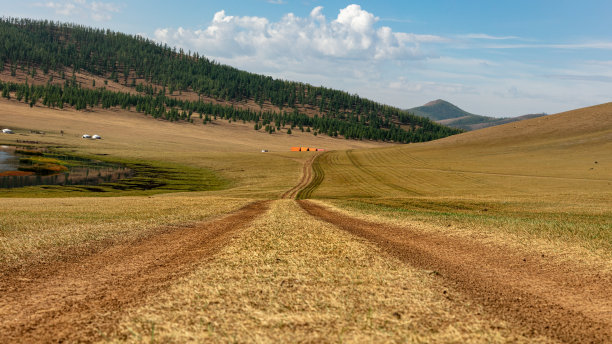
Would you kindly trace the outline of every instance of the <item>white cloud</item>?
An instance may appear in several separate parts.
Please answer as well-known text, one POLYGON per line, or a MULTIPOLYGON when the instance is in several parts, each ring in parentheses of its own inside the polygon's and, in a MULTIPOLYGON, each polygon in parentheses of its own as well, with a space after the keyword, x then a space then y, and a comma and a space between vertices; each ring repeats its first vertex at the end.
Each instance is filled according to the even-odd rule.
POLYGON ((269 0, 266 2, 273 4, 285 4, 287 3, 283 0, 269 0))
POLYGON ((443 37, 438 35, 395 31, 392 27, 381 24, 384 20, 356 5, 349 5, 339 11, 335 17, 327 19, 320 5, 303 17, 290 13, 275 21, 255 16, 233 16, 223 11, 216 12, 211 21, 201 29, 164 27, 156 29, 152 36, 155 40, 185 49, 199 52, 222 63, 252 72, 339 89, 381 102, 404 108, 414 107, 439 98, 453 102, 476 114, 503 116, 540 112, 552 113, 609 101, 612 72, 610 59, 595 62, 593 55, 581 64, 563 59, 556 49, 572 49, 588 51, 592 49, 612 50, 612 43, 591 41, 558 44, 542 43, 517 36, 497 36, 481 33, 443 37), (540 48, 539 59, 525 60, 514 55, 512 50, 490 52, 490 48, 540 48))
POLYGON ((387 86, 391 89, 402 90, 405 92, 437 94, 459 94, 474 93, 475 91, 474 87, 459 83, 438 82, 426 81, 421 81, 417 82, 409 81, 404 78, 400 78, 397 80, 392 82, 387 86))
POLYGON ((181 28, 160 28, 155 31, 154 37, 162 42, 203 51, 207 54, 218 57, 255 56, 276 59, 279 55, 292 57, 297 60, 305 60, 318 57, 357 60, 406 60, 426 58, 429 54, 422 49, 422 44, 445 42, 445 38, 433 35, 419 35, 410 33, 396 32, 387 26, 377 27, 378 17, 354 4, 341 9, 336 18, 330 21, 324 15, 320 6, 313 9, 308 17, 302 18, 290 13, 277 22, 270 22, 267 18, 229 16, 223 11, 217 12, 207 28, 199 30, 181 28))
POLYGON ((52 9, 58 14, 66 16, 69 16, 73 14, 76 8, 75 4, 70 2, 56 2, 48 1, 50 2, 38 3, 33 4, 38 7, 43 7, 47 8, 52 9))
MULTIPOLYGON (((115 4, 111 3, 97 2, 91 2, 90 6, 91 10, 91 15, 94 20, 99 21, 107 21, 112 19, 112 14, 120 12, 120 8, 115 4)), ((85 1, 82 2, 86 5, 85 1)))
POLYGON ((556 44, 505 44, 493 45, 487 46, 487 48, 494 49, 557 49, 580 50, 590 49, 599 50, 612 50, 612 42, 587 42, 583 43, 578 43, 556 44))
POLYGON ((52 9, 54 10, 55 14, 68 17, 75 16, 87 17, 92 19, 95 21, 110 21, 114 13, 120 13, 120 6, 113 3, 93 1, 89 2, 85 0, 65 0, 63 1, 57 1, 39 2, 32 4, 36 7, 42 7, 52 9))
POLYGON ((561 74, 551 74, 549 75, 545 75, 545 77, 562 80, 583 81, 588 81, 586 82, 594 81, 612 83, 612 76, 598 75, 593 75, 561 74))
POLYGON ((511 40, 520 39, 520 37, 514 36, 494 36, 482 33, 475 33, 471 34, 461 35, 458 37, 469 39, 474 39, 493 40, 511 40))

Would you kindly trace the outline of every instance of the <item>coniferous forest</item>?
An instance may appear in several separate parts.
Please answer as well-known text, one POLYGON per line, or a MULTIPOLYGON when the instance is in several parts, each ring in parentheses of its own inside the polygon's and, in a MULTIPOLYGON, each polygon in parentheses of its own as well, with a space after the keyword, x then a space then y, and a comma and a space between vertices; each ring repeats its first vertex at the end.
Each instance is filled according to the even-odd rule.
POLYGON ((461 132, 391 106, 384 105, 346 92, 295 82, 280 80, 239 70, 210 60, 198 54, 172 48, 141 37, 76 25, 25 19, 4 19, 0 20, 0 72, 9 69, 12 76, 18 67, 32 74, 39 73, 46 75, 52 71, 64 77, 63 84, 49 83, 42 85, 8 82, 0 82, 3 97, 14 97, 33 106, 38 103, 51 107, 62 108, 68 105, 77 109, 118 107, 137 111, 159 119, 174 121, 201 121, 205 124, 219 118, 235 121, 254 122, 256 131, 264 128, 271 133, 287 126, 311 132, 354 139, 367 139, 407 143, 433 140, 461 132), (199 98, 203 96, 229 102, 253 101, 262 106, 265 102, 274 105, 277 110, 256 111, 231 105, 217 104, 201 100, 190 100, 168 96, 176 92, 196 92, 199 98), (116 92, 107 90, 103 85, 89 89, 75 81, 74 73, 87 73, 132 87, 135 92, 116 92), (317 113, 308 115, 301 111, 305 107, 316 109, 317 113))

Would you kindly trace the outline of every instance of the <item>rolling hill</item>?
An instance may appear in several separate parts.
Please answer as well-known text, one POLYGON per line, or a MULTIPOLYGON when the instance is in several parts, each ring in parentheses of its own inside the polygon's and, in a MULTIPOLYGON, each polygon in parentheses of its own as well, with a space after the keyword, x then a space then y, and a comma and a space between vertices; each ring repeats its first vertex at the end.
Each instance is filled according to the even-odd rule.
POLYGON ((532 114, 515 117, 499 118, 477 115, 465 111, 451 103, 440 99, 429 102, 425 105, 409 109, 408 111, 418 116, 425 117, 444 125, 465 130, 470 131, 517 121, 544 116, 544 114, 532 114))
MULTIPOLYGON (((132 36, 70 25, 33 21, 0 19, 0 128, 12 128, 15 134, 0 134, 0 145, 20 146, 22 154, 33 154, 39 162, 53 162, 48 153, 125 165, 135 176, 96 185, 72 185, 58 175, 58 184, 0 190, 0 343, 59 342, 351 342, 434 342, 605 343, 612 337, 612 188, 612 103, 462 133, 425 118, 338 91, 251 74, 132 36), (145 173, 160 184, 140 189, 145 173), (289 151, 292 146, 318 147, 326 151, 289 151), (84 133, 102 135, 101 140, 82 139, 84 133), (389 143, 425 141, 407 145, 389 143)), ((448 105, 444 116, 457 111, 448 105)))
POLYGON ((326 158, 335 163, 327 166, 326 176, 337 170, 340 174, 356 175, 365 173, 366 178, 361 179, 363 185, 355 181, 348 190, 346 185, 329 184, 330 189, 322 188, 313 194, 328 197, 340 197, 334 192, 336 187, 344 195, 350 190, 365 197, 381 197, 426 195, 463 197, 481 195, 508 197, 529 194, 543 198, 547 195, 558 195, 565 189, 584 195, 592 195, 609 192, 612 167, 608 152, 612 151, 612 102, 592 107, 482 129, 423 144, 394 147, 377 150, 332 153, 326 158))
POLYGON ((426 141, 457 134, 460 130, 444 126, 425 118, 412 115, 405 111, 340 91, 298 82, 280 80, 239 70, 210 60, 196 53, 188 53, 136 36, 75 25, 25 19, 0 19, 0 75, 2 95, 7 98, 14 96, 33 105, 39 101, 50 107, 74 106, 79 110, 95 107, 113 107, 132 108, 155 118, 173 121, 192 121, 192 113, 198 113, 200 120, 221 117, 225 119, 253 122, 256 130, 264 129, 268 132, 283 131, 308 128, 307 132, 329 136, 405 143, 426 141))

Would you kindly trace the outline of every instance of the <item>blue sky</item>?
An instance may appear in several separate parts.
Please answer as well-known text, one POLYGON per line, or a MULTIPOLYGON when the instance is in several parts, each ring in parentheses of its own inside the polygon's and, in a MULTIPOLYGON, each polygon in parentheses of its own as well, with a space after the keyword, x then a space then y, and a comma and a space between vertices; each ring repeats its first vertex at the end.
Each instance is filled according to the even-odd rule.
POLYGON ((502 1, 314 1, 310 0, 176 1, 157 1, 25 0, 17 2, 0 0, 2 15, 67 21, 145 36, 154 40, 200 53, 216 60, 248 71, 340 89, 402 108, 417 106, 438 98, 445 99, 472 113, 496 116, 512 116, 541 112, 554 113, 612 101, 612 2, 595 0, 573 1, 560 0, 502 1))

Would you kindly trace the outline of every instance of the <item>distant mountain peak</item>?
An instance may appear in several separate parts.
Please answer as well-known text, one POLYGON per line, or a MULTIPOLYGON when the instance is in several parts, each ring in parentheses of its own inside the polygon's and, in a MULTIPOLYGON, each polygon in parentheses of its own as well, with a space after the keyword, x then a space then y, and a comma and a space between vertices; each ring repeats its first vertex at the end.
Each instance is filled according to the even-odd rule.
POLYGON ((529 118, 536 117, 540 115, 529 115, 512 118, 496 118, 485 116, 476 115, 465 111, 453 104, 447 101, 441 99, 437 99, 429 102, 421 106, 409 109, 408 111, 416 115, 426 117, 441 124, 465 130, 473 130, 491 126, 498 125, 529 118))
POLYGON ((451 104, 446 101, 441 99, 437 99, 429 102, 423 105, 424 106, 434 106, 440 104, 445 104, 443 103, 451 104))
POLYGON ((418 115, 422 116, 427 117, 435 121, 443 120, 468 116, 474 116, 474 115, 461 109, 453 104, 447 101, 441 99, 437 99, 429 102, 422 106, 410 109, 408 110, 418 115))

